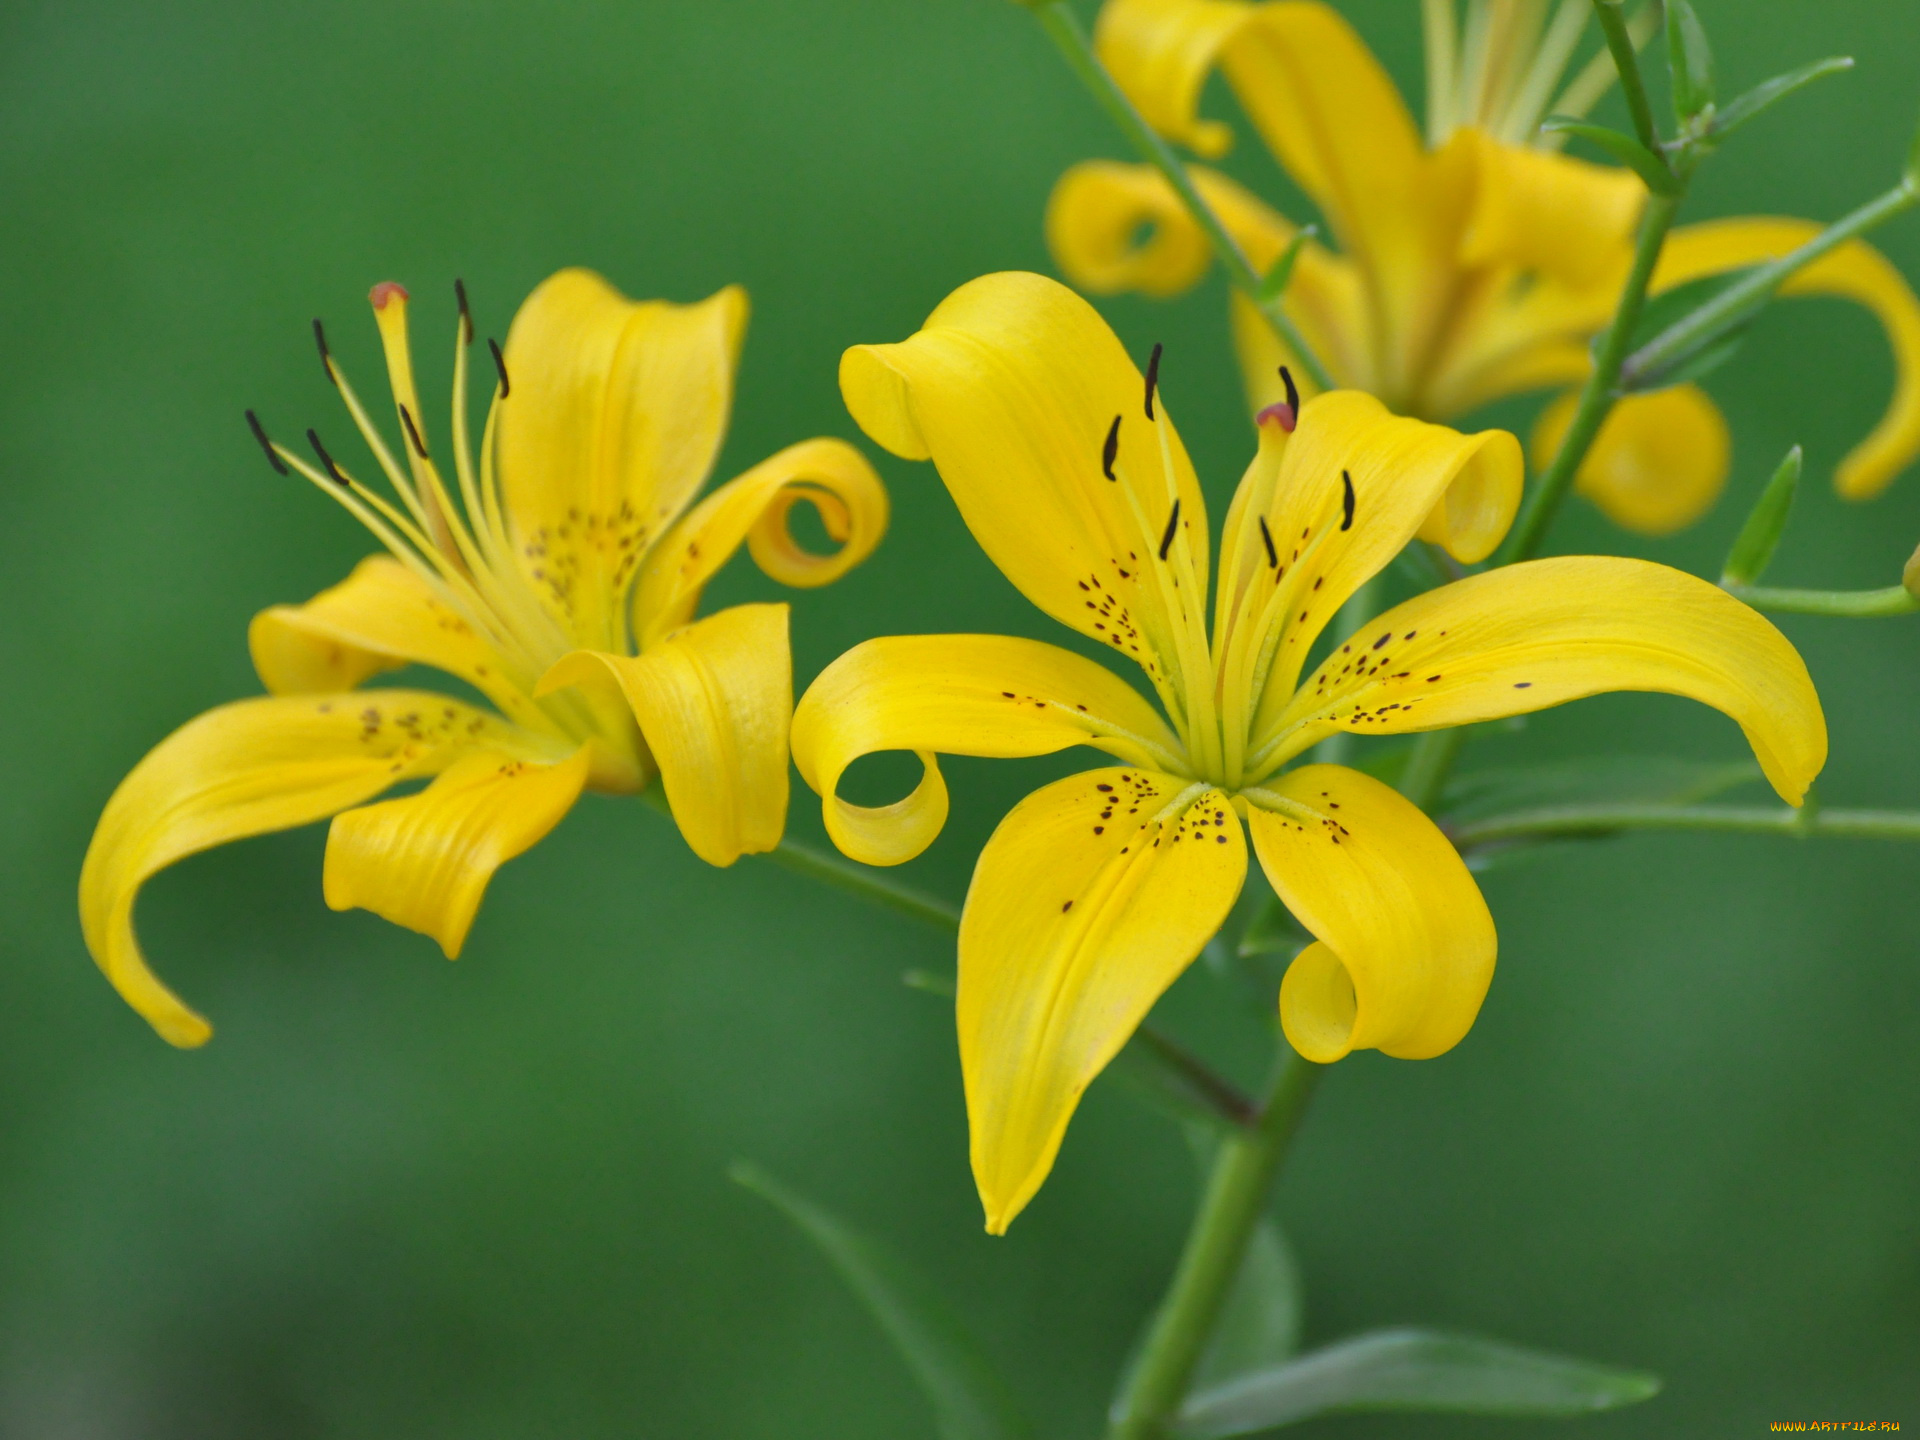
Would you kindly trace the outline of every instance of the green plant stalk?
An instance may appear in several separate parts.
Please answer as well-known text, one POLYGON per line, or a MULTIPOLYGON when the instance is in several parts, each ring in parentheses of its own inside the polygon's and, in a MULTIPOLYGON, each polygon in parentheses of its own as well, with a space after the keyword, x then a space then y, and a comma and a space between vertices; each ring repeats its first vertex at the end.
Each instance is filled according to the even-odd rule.
POLYGON ((1749 311, 1794 273, 1817 260, 1841 244, 1865 233, 1920 202, 1920 181, 1908 176, 1901 183, 1850 213, 1801 246, 1778 259, 1754 268, 1743 279, 1645 344, 1624 361, 1619 373, 1627 381, 1659 370, 1678 356, 1688 354, 1749 311))
POLYGON ((1593 8, 1611 54, 1638 138, 1647 149, 1656 155, 1664 154, 1637 57, 1638 45, 1631 33, 1621 0, 1593 0, 1593 8))
POLYGON ((1403 795, 1422 809, 1431 812, 1438 801, 1452 767, 1464 743, 1467 732, 1464 726, 1425 732, 1418 736, 1399 787, 1403 795))
POLYGON ((1168 144, 1140 114, 1095 54, 1088 34, 1065 0, 1051 0, 1029 6, 1068 64, 1141 157, 1163 175, 1208 238, 1231 283, 1258 307, 1320 391, 1335 388, 1334 380, 1283 308, 1283 297, 1260 298, 1261 281, 1243 251, 1198 192, 1184 166, 1168 144))
POLYGON ((1115 1405, 1107 1440, 1161 1440, 1180 1406, 1240 1265, 1248 1242, 1265 1209, 1268 1192, 1323 1069, 1288 1050, 1252 1127, 1223 1139, 1171 1285, 1155 1317, 1129 1384, 1115 1405))
MULTIPOLYGON (((1671 196, 1650 194, 1640 223, 1633 263, 1614 315, 1595 360, 1594 368, 1581 392, 1576 414, 1552 462, 1527 496, 1519 516, 1500 553, 1498 564, 1509 564, 1532 558, 1538 551, 1600 429, 1618 397, 1617 387, 1629 344, 1644 307, 1651 277, 1684 195, 1684 182, 1681 192, 1671 196)), ((1605 9, 1604 0, 1596 0, 1597 7, 1605 9)))
POLYGON ((1725 587, 1734 597, 1755 608, 1764 611, 1857 618, 1904 615, 1920 611, 1920 599, 1901 585, 1862 591, 1827 591, 1732 585, 1725 587))
POLYGON ((1462 847, 1523 838, 1597 836, 1628 830, 1701 831, 1920 841, 1920 812, 1817 808, 1805 807, 1674 806, 1615 804, 1544 807, 1450 826, 1451 838, 1462 847))

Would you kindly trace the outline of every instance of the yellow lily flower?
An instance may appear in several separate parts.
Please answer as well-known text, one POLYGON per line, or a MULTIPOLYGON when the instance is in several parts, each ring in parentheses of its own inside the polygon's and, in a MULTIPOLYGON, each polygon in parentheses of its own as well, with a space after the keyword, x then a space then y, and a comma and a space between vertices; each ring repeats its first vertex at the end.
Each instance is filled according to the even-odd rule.
POLYGON ((959 931, 958 1025, 976 1178, 990 1232, 1001 1233, 1044 1181, 1080 1094, 1229 915, 1247 870, 1243 821, 1273 889, 1317 940, 1292 963, 1279 996, 1280 1021, 1301 1055, 1327 1063, 1363 1047, 1418 1059, 1449 1050, 1472 1026, 1495 965, 1495 928, 1475 883, 1449 841, 1420 809, 1374 777, 1334 764, 1287 766, 1331 733, 1401 734, 1511 716, 1606 690, 1666 691, 1711 704, 1738 721, 1774 788, 1795 804, 1825 760, 1825 723, 1804 663, 1771 623, 1710 584, 1664 566, 1621 558, 1563 557, 1497 569, 1424 594, 1368 622, 1307 671, 1314 640, 1344 602, 1418 534, 1471 563, 1492 552, 1513 518, 1523 477, 1518 441, 1501 431, 1471 435, 1391 414, 1373 396, 1346 390, 1262 412, 1259 447, 1226 516, 1209 630, 1209 531, 1201 489, 1150 368, 1145 381, 1114 334, 1082 298, 1045 277, 1009 272, 963 285, 903 344, 855 346, 841 361, 842 394, 867 435, 901 457, 933 460, 974 537, 1013 584, 1050 616, 1141 665, 1162 709, 1097 661, 1039 641, 983 634, 869 639, 828 666, 795 709, 793 753, 839 848, 866 864, 897 864, 921 852, 942 828, 949 803, 935 753, 1018 757, 1090 745, 1120 762, 1042 786, 1004 818, 978 859, 959 931), (837 795, 842 774, 861 755, 915 750, 924 776, 908 797, 885 807, 858 807, 837 795))
MULTIPOLYGON (((1341 253, 1309 241, 1301 253, 1283 304, 1339 384, 1373 392, 1397 412, 1444 423, 1507 395, 1582 382, 1590 370, 1589 342, 1611 319, 1646 191, 1635 174, 1558 155, 1537 128, 1580 37, 1588 6, 1563 3, 1548 24, 1546 0, 1471 0, 1464 45, 1455 34, 1451 0, 1428 0, 1429 131, 1425 144, 1391 79, 1342 16, 1318 0, 1106 0, 1095 34, 1099 56, 1151 124, 1202 157, 1218 158, 1232 142, 1228 126, 1197 114, 1204 81, 1218 66, 1271 153, 1318 208, 1341 253)), ((1149 167, 1094 160, 1071 168, 1056 185, 1046 218, 1050 247, 1067 278, 1087 292, 1172 295, 1198 282, 1211 262, 1207 242, 1163 178, 1149 167)), ((1619 525, 1653 535, 1677 530, 1703 515, 1722 490, 1730 461, 1726 426, 1713 402, 1693 383, 1619 403, 1576 482, 1619 525)), ((1879 251, 1852 240, 1790 279, 1783 294, 1840 296, 1868 307, 1886 327, 1896 362, 1895 396, 1879 426, 1840 464, 1835 485, 1849 499, 1874 497, 1920 452, 1920 301, 1879 251)), ((1795 219, 1737 218, 1676 229, 1652 279, 1653 293, 1776 258, 1810 239, 1821 227, 1795 219)), ((1298 228, 1222 173, 1195 166, 1195 184, 1261 273, 1279 257, 1298 228)), ((1235 294, 1231 325, 1255 408, 1277 400, 1276 366, 1292 359, 1254 305, 1235 294)), ((1532 446, 1543 465, 1571 415, 1571 398, 1544 413, 1532 446)), ((1599 97, 1598 69, 1572 84, 1551 110, 1579 112, 1599 97)))
POLYGON ((250 626, 251 657, 269 695, 212 709, 161 741, 108 800, 83 866, 79 905, 88 948, 121 995, 174 1045, 201 1045, 212 1030, 150 971, 134 933, 133 906, 146 879, 179 859, 221 843, 332 817, 324 866, 324 898, 337 911, 360 906, 436 939, 450 959, 458 955, 493 871, 540 840, 588 789, 636 793, 658 773, 688 845, 715 866, 776 846, 785 826, 792 685, 786 604, 748 604, 694 619, 703 586, 743 542, 771 578, 802 588, 831 582, 870 553, 887 525, 887 495, 868 462, 843 440, 809 439, 777 453, 693 505, 723 441, 748 306, 735 286, 693 305, 629 301, 595 273, 571 268, 540 284, 515 316, 504 351, 489 340, 498 376, 477 463, 468 436, 467 369, 473 326, 461 288, 449 443, 431 440, 414 385, 404 288, 384 283, 372 291, 406 463, 397 460, 315 327, 323 362, 399 503, 360 483, 308 431, 317 466, 271 442, 250 411, 247 416, 275 468, 296 470, 363 523, 386 548, 307 603, 264 610, 250 626), (419 689, 357 689, 374 675, 415 663, 447 672, 484 696, 490 707, 419 689), (838 551, 814 555, 793 541, 787 517, 801 500, 814 505, 838 551), (430 778, 417 794, 369 805, 393 784, 430 778))

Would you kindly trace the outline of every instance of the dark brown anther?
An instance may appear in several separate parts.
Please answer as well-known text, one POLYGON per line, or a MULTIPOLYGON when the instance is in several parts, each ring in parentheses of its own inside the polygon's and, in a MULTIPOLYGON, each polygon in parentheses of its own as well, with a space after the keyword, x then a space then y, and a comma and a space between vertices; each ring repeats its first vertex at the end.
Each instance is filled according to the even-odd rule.
POLYGON ((1342 475, 1344 489, 1343 498, 1343 519, 1340 527, 1342 531, 1350 530, 1354 518, 1356 498, 1352 480, 1349 472, 1343 468, 1342 475))
POLYGON ((1296 418, 1299 414, 1301 402, 1296 384, 1288 367, 1282 364, 1278 369, 1285 388, 1287 405, 1296 418))
POLYGON ((489 348, 499 376, 500 385, 498 398, 505 399, 510 391, 510 383, 501 348, 493 339, 489 338, 489 348))
POLYGON ((331 383, 338 384, 322 322, 317 316, 312 322, 313 332, 320 357, 327 377, 331 383))
POLYGON ((456 278, 454 283, 458 305, 459 316, 461 324, 461 337, 463 345, 471 345, 475 334, 466 291, 462 279, 456 278))
POLYGON ((309 443, 328 474, 335 482, 346 488, 351 488, 351 481, 339 469, 319 438, 316 431, 310 428, 306 433, 309 443))
POLYGON ((1157 375, 1163 351, 1163 345, 1156 342, 1151 353, 1145 381, 1145 413, 1148 420, 1154 420, 1154 402, 1157 386, 1157 375))
POLYGON ((275 471, 284 476, 290 473, 286 465, 275 451, 269 438, 253 410, 249 409, 244 413, 253 434, 275 471))
POLYGON ((1177 530, 1180 512, 1180 501, 1176 499, 1171 510, 1168 522, 1159 546, 1158 553, 1160 559, 1165 562, 1177 530))
POLYGON ((1277 568, 1279 563, 1275 546, 1265 516, 1259 516, 1259 527, 1268 557, 1269 568, 1277 568))
POLYGON ((422 460, 430 460, 429 454, 410 413, 404 404, 400 404, 398 407, 405 431, 415 451, 422 460))
POLYGON ((1113 468, 1117 453, 1121 416, 1116 415, 1103 444, 1102 457, 1102 472, 1109 481, 1118 481, 1113 468))

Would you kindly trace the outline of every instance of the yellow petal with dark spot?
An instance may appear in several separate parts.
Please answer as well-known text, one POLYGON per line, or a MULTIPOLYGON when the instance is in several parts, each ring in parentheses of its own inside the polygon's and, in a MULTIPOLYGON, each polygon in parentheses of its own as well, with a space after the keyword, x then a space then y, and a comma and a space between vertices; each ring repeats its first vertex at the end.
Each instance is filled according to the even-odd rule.
POLYGON ((202 1044, 212 1030, 150 971, 134 932, 133 909, 147 879, 182 858, 230 841, 307 824, 361 803, 398 781, 436 773, 476 746, 538 754, 539 743, 484 712, 428 692, 384 690, 334 695, 258 698, 221 706, 192 720, 157 745, 118 786, 100 818, 82 868, 79 899, 83 931, 91 954, 117 990, 167 1040, 182 1047, 202 1044))
POLYGON ((463 756, 418 794, 346 811, 333 818, 322 877, 326 903, 335 910, 362 908, 436 940, 449 959, 458 957, 494 871, 542 840, 577 801, 591 768, 588 750, 584 748, 550 765, 488 750, 463 756))
POLYGON ((958 1024, 975 1176, 990 1233, 1002 1233, 1046 1179, 1080 1095, 1224 921, 1242 887, 1246 864, 1243 830, 1221 792, 1162 773, 1112 767, 1068 777, 1031 794, 1002 821, 980 856, 966 902, 959 939, 958 1024))
POLYGON ((948 797, 934 757, 936 752, 995 757, 1036 756, 1083 744, 1152 768, 1181 767, 1179 742, 1150 704, 1122 679, 1091 660, 1037 641, 989 635, 883 637, 865 642, 839 657, 814 682, 794 712, 793 757, 804 779, 822 798, 826 827, 839 848, 857 860, 874 865, 900 864, 923 851, 944 825, 948 797), (923 779, 907 798, 884 807, 855 806, 836 793, 846 768, 865 754, 913 750, 923 761, 923 779))
POLYGON ((1281 900, 1318 941, 1296 957, 1282 981, 1280 1017, 1290 1043, 1307 1059, 1328 1064, 1356 1049, 1375 1048, 1399 1058, 1430 1058, 1451 1049, 1470 1030, 1493 977, 1497 945, 1494 923, 1476 884, 1450 842, 1418 807, 1374 778, 1342 766, 1310 765, 1287 774, 1250 796, 1249 823, 1259 861, 1281 900))
POLYGON ((648 553, 634 596, 633 629, 642 649, 691 618, 704 586, 745 541, 758 565, 773 579, 795 587, 810 588, 831 583, 870 555, 886 531, 889 510, 887 493, 871 465, 851 444, 832 438, 816 438, 789 446, 707 496, 648 553), (794 504, 812 505, 836 550, 818 555, 799 546, 788 526, 794 504))
POLYGON ((1719 709, 1739 724, 1768 780, 1788 803, 1797 805, 1824 764, 1828 747, 1824 716, 1806 666, 1789 641, 1766 618, 1709 583, 1667 566, 1618 557, 1561 557, 1504 567, 1430 591, 1369 622, 1329 656, 1255 745, 1267 772, 1337 729, 1364 734, 1402 733, 1455 726, 1522 714, 1608 691, 1651 691, 1680 695, 1719 709))

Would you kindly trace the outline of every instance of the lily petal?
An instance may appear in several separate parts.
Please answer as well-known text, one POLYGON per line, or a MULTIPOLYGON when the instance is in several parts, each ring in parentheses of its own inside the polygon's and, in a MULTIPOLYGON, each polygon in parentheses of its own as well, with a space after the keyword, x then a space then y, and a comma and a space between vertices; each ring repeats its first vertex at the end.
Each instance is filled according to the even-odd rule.
POLYGON ((449 960, 458 956, 494 871, 544 838, 577 801, 591 769, 587 746, 550 765, 494 752, 469 753, 453 763, 419 794, 346 811, 333 818, 322 877, 326 903, 336 911, 359 907, 438 941, 449 960))
POLYGON ((1074 165, 1061 176, 1050 196, 1044 221, 1049 250, 1073 286, 1097 295, 1134 291, 1162 298, 1188 290, 1204 276, 1213 261, 1210 243, 1163 177, 1149 166, 1097 160, 1074 165))
POLYGON ((1766 618, 1709 583, 1664 565, 1617 557, 1560 557, 1504 567, 1433 590, 1388 612, 1361 629, 1308 679, 1258 751, 1268 769, 1338 729, 1373 735, 1428 730, 1521 714, 1607 691, 1653 691, 1681 695, 1719 709, 1739 724, 1769 781, 1788 803, 1797 805, 1825 762, 1828 736, 1819 700, 1800 654, 1766 618))
POLYGON ((1330 1064, 1355 1049, 1376 1048, 1399 1058, 1430 1058, 1451 1049, 1472 1027, 1493 975, 1497 945, 1493 919, 1466 865, 1432 820, 1395 790, 1360 772, 1340 766, 1310 764, 1250 794, 1249 823, 1259 861, 1283 903, 1317 939, 1292 962, 1282 982, 1279 1012, 1288 1041, 1308 1060, 1330 1064))
POLYGON ((885 531, 888 519, 888 494, 869 462, 852 445, 836 439, 816 438, 789 446, 707 496, 647 554, 634 595, 633 628, 643 650, 691 618, 704 586, 745 541, 763 571, 779 582, 806 589, 831 583, 870 555, 885 531), (787 524, 794 504, 811 503, 837 548, 830 556, 809 552, 793 540, 787 524))
POLYGON ((754 604, 733 607, 677 630, 637 657, 581 650, 560 660, 539 684, 538 694, 610 677, 625 695, 659 770, 677 824, 692 850, 711 865, 729 866, 743 853, 763 853, 777 846, 783 834, 788 798, 788 729, 793 705, 787 604, 754 604))
MULTIPOLYGON (((1920 302, 1901 274, 1878 249, 1852 239, 1797 273, 1781 286, 1782 295, 1831 296, 1853 300, 1870 310, 1884 327, 1893 351, 1896 384, 1890 406, 1871 434, 1844 459, 1835 474, 1835 487, 1844 498, 1862 500, 1877 496, 1920 452, 1920 302)), ((1676 229, 1669 238, 1654 276, 1655 291, 1777 258, 1814 238, 1823 228, 1805 220, 1753 217, 1708 222, 1676 229)))
POLYGON ((823 797, 824 823, 839 849, 853 858, 876 866, 902 863, 923 851, 939 833, 947 814, 947 795, 934 752, 994 757, 1038 756, 1085 744, 1150 769, 1183 768, 1179 742, 1152 706, 1121 678, 1093 661, 1043 642, 991 635, 882 637, 864 642, 836 659, 813 683, 795 711, 792 734, 794 760, 806 782, 823 797), (846 769, 861 756, 891 750, 913 750, 923 762, 924 776, 910 796, 886 807, 861 807, 838 797, 837 787, 846 769))
POLYGON ((505 674, 497 652, 420 577, 390 556, 376 555, 363 560, 346 580, 299 606, 274 606, 256 615, 249 628, 249 645, 256 670, 269 692, 284 695, 341 691, 354 688, 375 674, 413 663, 431 666, 473 685, 516 721, 535 729, 553 728, 524 692, 534 676, 505 674))
POLYGON ((504 351, 509 393, 499 404, 497 467, 513 536, 531 580, 579 641, 600 648, 616 648, 620 601, 643 552, 687 505, 711 469, 725 431, 748 307, 744 291, 732 286, 695 305, 631 301, 587 269, 568 269, 551 276, 532 293, 514 319, 504 351))
POLYGON ((1143 378, 1112 331, 1086 301, 1055 281, 1030 273, 1008 272, 978 278, 948 295, 917 334, 900 344, 855 346, 843 355, 839 379, 849 410, 871 438, 902 458, 934 460, 968 527, 992 560, 1027 597, 1056 619, 1135 658, 1177 710, 1184 683, 1204 684, 1208 545, 1205 506, 1195 474, 1161 397, 1148 398, 1143 378))
POLYGON ((1080 1095, 1224 921, 1244 882, 1245 839, 1222 792, 1165 774, 1112 767, 1068 777, 1031 794, 1002 821, 980 856, 969 891, 959 937, 958 1026, 971 1135, 972 1165, 990 1233, 1001 1234, 1046 1179, 1080 1095))
POLYGON ((1475 151, 1477 178, 1472 214, 1460 244, 1460 260, 1469 266, 1511 266, 1581 287, 1622 279, 1631 258, 1632 234, 1648 195, 1644 183, 1630 170, 1593 164, 1554 152, 1506 144, 1475 128, 1463 131, 1475 151))
MULTIPOLYGON (((1705 515, 1720 496, 1730 469, 1731 439, 1726 422, 1712 400, 1694 384, 1621 398, 1605 421, 1576 477, 1576 487, 1620 527, 1656 537, 1680 531, 1705 515)), ((1578 407, 1578 393, 1568 393, 1545 408, 1536 424, 1531 443, 1536 468, 1544 469, 1558 449, 1578 407)))
POLYGON ((83 933, 96 962, 125 1000, 175 1046, 199 1046, 212 1029, 152 973, 136 939, 132 912, 146 880, 180 859, 227 842, 311 823, 363 802, 396 782, 435 773, 475 746, 529 751, 529 743, 493 715, 428 692, 383 690, 335 695, 257 698, 219 707, 192 720, 157 745, 120 784, 104 809, 83 864, 79 895, 83 933))
MULTIPOLYGON (((1239 713, 1256 715, 1254 732, 1264 731, 1286 705, 1309 649, 1331 618, 1360 586, 1386 566, 1416 534, 1439 542, 1464 561, 1483 559, 1500 542, 1518 507, 1524 464, 1516 438, 1500 430, 1468 436, 1447 428, 1392 415, 1376 399, 1360 392, 1340 390, 1307 402, 1273 478, 1257 459, 1242 484, 1272 487, 1239 507, 1245 517, 1230 553, 1256 562, 1259 574, 1240 601, 1244 618, 1235 628, 1237 650, 1226 676, 1226 689, 1250 709, 1239 713), (1263 520, 1275 546, 1270 566, 1254 521, 1263 520)), ((1230 734, 1235 727, 1234 713, 1226 714, 1230 734)))

